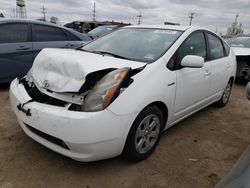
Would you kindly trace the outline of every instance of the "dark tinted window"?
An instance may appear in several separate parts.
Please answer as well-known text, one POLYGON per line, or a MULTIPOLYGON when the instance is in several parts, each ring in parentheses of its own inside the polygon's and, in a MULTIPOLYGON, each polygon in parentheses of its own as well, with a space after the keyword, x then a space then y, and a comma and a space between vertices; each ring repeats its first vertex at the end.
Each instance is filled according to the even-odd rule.
POLYGON ((5 25, 0 25, 0 43, 10 43, 27 42, 28 40, 28 25, 26 24, 3 24, 5 25))
POLYGON ((195 55, 199 56, 204 57, 205 60, 206 58, 206 46, 205 37, 203 33, 202 32, 198 32, 189 36, 186 41, 182 44, 178 51, 178 60, 180 63, 182 59, 187 55, 195 55))
POLYGON ((211 34, 206 35, 208 36, 208 40, 210 48, 210 60, 217 59, 223 57, 224 57, 224 49, 220 39, 217 37, 211 34))
POLYGON ((65 30, 63 30, 67 33, 68 37, 68 40, 71 41, 78 41, 81 40, 76 37, 76 36, 69 32, 65 30))
POLYGON ((68 40, 66 35, 63 31, 62 29, 54 27, 39 25, 34 25, 34 41, 66 41, 68 40))

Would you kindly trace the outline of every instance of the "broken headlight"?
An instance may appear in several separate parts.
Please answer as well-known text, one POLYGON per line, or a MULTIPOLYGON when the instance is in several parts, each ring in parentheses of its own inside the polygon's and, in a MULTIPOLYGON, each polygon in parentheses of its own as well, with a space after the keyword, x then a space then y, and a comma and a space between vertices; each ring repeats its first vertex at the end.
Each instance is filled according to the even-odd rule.
POLYGON ((119 95, 121 84, 122 86, 123 82, 127 76, 130 69, 131 68, 122 68, 113 71, 104 76, 93 88, 88 94, 85 99, 82 108, 83 111, 93 112, 94 111, 99 111, 104 109, 119 95))

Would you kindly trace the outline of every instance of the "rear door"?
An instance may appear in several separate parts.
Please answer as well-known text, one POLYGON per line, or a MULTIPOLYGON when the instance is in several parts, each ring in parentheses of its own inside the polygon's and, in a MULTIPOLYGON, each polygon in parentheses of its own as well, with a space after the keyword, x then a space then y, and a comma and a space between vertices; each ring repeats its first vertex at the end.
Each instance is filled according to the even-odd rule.
POLYGON ((26 23, 9 23, 0 25, 0 82, 5 82, 9 81, 14 78, 25 75, 30 68, 32 64, 33 60, 32 51, 32 44, 30 36, 30 25, 26 23))
POLYGON ((211 66, 208 64, 206 62, 202 68, 189 68, 180 66, 181 60, 187 55, 195 55, 203 57, 206 61, 207 57, 207 48, 206 44, 205 35, 203 31, 195 32, 188 37, 180 47, 177 52, 177 63, 179 66, 176 72, 177 81, 176 82, 176 94, 175 105, 174 120, 177 120, 186 116, 187 115, 200 108, 205 104, 209 95, 210 86, 211 80, 211 66))
POLYGON ((216 95, 221 95, 221 93, 228 82, 229 81, 230 71, 230 60, 226 58, 228 56, 223 44, 220 38, 214 34, 209 32, 206 33, 209 49, 209 58, 207 64, 208 64, 212 67, 212 71, 213 73, 211 79, 211 86, 210 95, 215 98, 219 97, 216 95))
POLYGON ((34 57, 44 48, 68 48, 69 46, 68 41, 68 37, 66 33, 61 28, 57 27, 50 26, 37 24, 33 24, 32 29, 33 36, 32 34, 33 42, 33 46, 34 54, 33 52, 34 57))

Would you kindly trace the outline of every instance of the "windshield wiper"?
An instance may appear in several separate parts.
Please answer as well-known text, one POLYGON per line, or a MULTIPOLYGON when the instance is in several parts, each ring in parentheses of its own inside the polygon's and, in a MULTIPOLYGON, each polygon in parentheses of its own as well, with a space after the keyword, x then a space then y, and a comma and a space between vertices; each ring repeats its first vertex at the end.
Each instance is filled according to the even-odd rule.
POLYGON ((79 46, 81 47, 74 49, 77 50, 86 52, 90 52, 82 48, 84 46, 79 46))
POLYGON ((89 52, 103 55, 110 55, 110 56, 122 59, 130 60, 132 59, 126 58, 126 57, 115 54, 109 52, 101 51, 87 51, 89 52))

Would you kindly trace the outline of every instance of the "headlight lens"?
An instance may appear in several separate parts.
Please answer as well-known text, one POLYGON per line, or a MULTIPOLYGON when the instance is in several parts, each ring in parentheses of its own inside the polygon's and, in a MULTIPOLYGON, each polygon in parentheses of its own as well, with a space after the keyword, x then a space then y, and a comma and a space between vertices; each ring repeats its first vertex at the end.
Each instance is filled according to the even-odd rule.
POLYGON ((111 72, 104 76, 94 87, 89 93, 86 97, 83 104, 83 111, 88 111, 90 112, 95 111, 99 111, 105 109, 114 99, 118 94, 120 87, 121 84, 130 69, 131 68, 121 68, 123 69, 118 69, 111 72))

